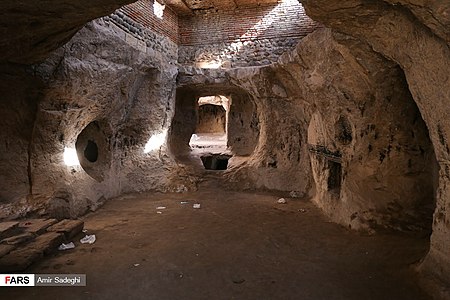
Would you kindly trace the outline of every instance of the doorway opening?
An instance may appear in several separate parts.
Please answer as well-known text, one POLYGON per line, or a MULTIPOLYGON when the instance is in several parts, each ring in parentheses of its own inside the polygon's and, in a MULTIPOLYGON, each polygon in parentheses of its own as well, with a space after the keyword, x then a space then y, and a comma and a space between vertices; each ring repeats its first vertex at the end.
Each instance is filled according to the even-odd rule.
POLYGON ((192 149, 196 149, 202 152, 221 153, 226 151, 227 147, 228 114, 231 102, 228 97, 220 95, 213 96, 199 97, 197 103, 197 120, 194 133, 192 135, 189 144, 192 149))

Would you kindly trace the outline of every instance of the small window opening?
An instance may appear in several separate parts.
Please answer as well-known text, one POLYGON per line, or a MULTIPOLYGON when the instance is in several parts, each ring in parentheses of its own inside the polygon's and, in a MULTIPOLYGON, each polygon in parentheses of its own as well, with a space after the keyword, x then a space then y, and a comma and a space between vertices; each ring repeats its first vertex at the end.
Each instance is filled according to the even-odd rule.
POLYGON ((154 1, 153 8, 155 16, 161 19, 163 18, 164 11, 165 7, 165 5, 158 2, 159 1, 154 1))

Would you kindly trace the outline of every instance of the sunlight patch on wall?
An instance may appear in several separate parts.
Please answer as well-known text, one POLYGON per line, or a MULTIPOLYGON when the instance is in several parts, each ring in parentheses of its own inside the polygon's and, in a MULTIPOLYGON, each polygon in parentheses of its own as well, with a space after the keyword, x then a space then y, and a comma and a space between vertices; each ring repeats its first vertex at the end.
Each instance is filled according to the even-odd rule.
POLYGON ((146 154, 152 151, 156 150, 162 146, 165 142, 167 135, 168 130, 166 129, 161 132, 150 137, 150 138, 146 144, 144 149, 144 153, 146 154))
POLYGON ((67 166, 80 166, 80 162, 79 162, 76 149, 72 148, 65 147, 63 156, 64 162, 67 166))

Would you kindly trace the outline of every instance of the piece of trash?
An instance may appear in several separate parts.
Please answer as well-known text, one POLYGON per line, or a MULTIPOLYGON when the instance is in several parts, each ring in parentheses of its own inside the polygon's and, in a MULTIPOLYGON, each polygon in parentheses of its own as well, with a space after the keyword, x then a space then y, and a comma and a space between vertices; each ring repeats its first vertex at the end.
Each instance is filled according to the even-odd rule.
POLYGON ((287 203, 286 199, 283 198, 279 198, 281 199, 278 199, 277 203, 280 204, 286 204, 287 203))
POLYGON ((62 251, 71 249, 75 248, 75 246, 73 242, 71 242, 67 244, 62 243, 58 248, 58 250, 62 251))
POLYGON ((141 264, 137 263, 133 265, 136 267, 140 265, 141 264))
POLYGON ((306 209, 300 209, 297 211, 304 213, 308 212, 307 211, 306 209))
POLYGON ((157 211, 157 214, 162 214, 162 212, 161 211, 157 211))
POLYGON ((82 231, 83 233, 87 233, 89 231, 87 229, 83 229, 82 231))
POLYGON ((164 206, 160 206, 155 209, 160 210, 166 209, 166 207, 164 206))
POLYGON ((96 240, 96 236, 94 235, 87 235, 79 241, 83 244, 93 244, 96 240))
POLYGON ((188 204, 190 202, 188 201, 181 201, 180 204, 188 204))
POLYGON ((201 204, 197 203, 195 203, 194 205, 193 203, 193 208, 196 209, 200 209, 201 208, 201 204))

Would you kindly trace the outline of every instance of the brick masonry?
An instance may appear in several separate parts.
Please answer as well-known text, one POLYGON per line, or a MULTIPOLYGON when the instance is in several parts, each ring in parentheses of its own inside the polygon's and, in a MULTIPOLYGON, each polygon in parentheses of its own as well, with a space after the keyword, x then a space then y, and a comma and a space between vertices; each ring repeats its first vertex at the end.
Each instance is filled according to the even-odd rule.
MULTIPOLYGON (((128 16, 124 8, 120 8, 112 14, 103 18, 108 26, 112 29, 125 41, 133 47, 152 56, 164 56, 166 60, 174 62, 178 61, 178 46, 167 34, 156 32, 147 26, 143 25, 142 21, 137 21, 128 16)), ((152 16, 153 12, 149 12, 146 18, 156 18, 156 16, 152 16)))
POLYGON ((179 63, 184 64, 194 64, 198 66, 217 65, 232 67, 263 65, 269 64, 276 61, 281 54, 292 48, 305 36, 322 25, 310 19, 306 14, 301 4, 295 0, 286 0, 277 4, 254 7, 242 7, 237 9, 226 11, 206 10, 196 11, 193 16, 184 17, 179 19, 179 30, 180 36, 179 41, 179 63))
POLYGON ((179 34, 178 29, 178 17, 174 11, 170 7, 166 6, 163 12, 163 17, 159 18, 155 15, 154 10, 154 0, 139 0, 139 1, 123 7, 120 10, 130 18, 134 21, 140 24, 158 34, 160 34, 170 38, 173 42, 178 43, 179 34))
POLYGON ((131 35, 144 42, 156 51, 163 52, 167 51, 177 56, 179 63, 183 65, 194 65, 198 67, 239 67, 265 65, 275 62, 281 54, 291 49, 305 36, 321 26, 307 16, 301 4, 295 0, 285 0, 277 4, 265 5, 254 7, 240 7, 236 9, 228 10, 209 9, 205 10, 195 10, 192 15, 177 16, 175 12, 166 5, 162 19, 158 18, 153 11, 153 0, 141 0, 123 7, 110 16, 109 20, 113 22, 131 35), (164 37, 169 38, 173 45, 164 41, 164 37))

